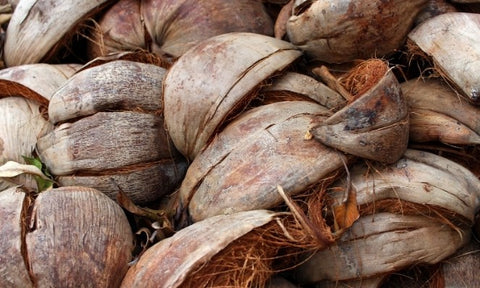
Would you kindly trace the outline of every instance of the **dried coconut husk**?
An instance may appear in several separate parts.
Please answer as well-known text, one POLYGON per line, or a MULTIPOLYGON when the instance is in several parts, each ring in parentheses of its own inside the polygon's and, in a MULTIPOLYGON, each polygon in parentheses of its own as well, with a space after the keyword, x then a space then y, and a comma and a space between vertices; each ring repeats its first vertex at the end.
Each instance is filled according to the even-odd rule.
POLYGON ((161 63, 153 55, 137 52, 115 55, 90 62, 55 91, 49 104, 49 120, 57 125, 52 132, 39 139, 37 145, 39 156, 58 180, 59 185, 84 185, 98 189, 115 199, 119 185, 136 204, 146 204, 172 192, 183 178, 187 165, 186 161, 174 147, 164 126, 162 98, 162 84, 166 69, 156 65, 161 63))
POLYGON ((421 11, 428 1, 427 0, 405 1, 396 0, 390 1, 353 0, 329 1, 311 1, 301 0, 295 2, 292 15, 287 23, 287 31, 288 39, 303 50, 310 59, 330 63, 337 63, 348 62, 358 59, 367 59, 373 57, 382 57, 398 49, 403 45, 408 33, 413 25, 416 15, 421 11))
POLYGON ((36 1, 29 0, 25 1, 20 1, 16 7, 8 26, 4 50, 4 58, 6 66, 15 66, 48 61, 55 56, 56 53, 68 43, 84 21, 97 13, 112 1, 102 0, 77 0, 66 3, 62 1, 36 1))
POLYGON ((336 109, 345 105, 345 99, 340 94, 314 78, 304 74, 293 72, 286 72, 285 74, 275 79, 272 84, 264 87, 261 92, 268 93, 273 97, 277 95, 281 92, 292 93, 304 96, 304 98, 309 98, 329 109, 336 109))
POLYGON ((343 166, 348 160, 343 154, 327 147, 316 141, 305 139, 305 134, 313 121, 332 114, 327 109, 313 102, 299 101, 284 101, 256 107, 242 114, 221 131, 197 156, 190 165, 179 190, 179 206, 184 222, 195 222, 216 215, 255 209, 269 209, 283 202, 282 197, 277 193, 276 185, 282 186, 288 195, 296 195, 343 166))
MULTIPOLYGON (((0 165, 8 161, 14 161, 20 163, 25 163, 23 157, 32 157, 34 153, 36 143, 38 138, 53 130, 53 125, 47 121, 46 111, 51 94, 70 77, 78 67, 77 65, 62 65, 32 64, 7 68, 0 71, 0 165)), ((4 179, 0 180, 0 189, 4 189, 8 187, 22 184, 29 188, 36 188, 33 178, 27 175, 22 175, 8 180, 4 179)))
POLYGON ((336 246, 318 253, 301 266, 297 272, 300 281, 310 283, 325 280, 361 284, 364 278, 376 282, 369 277, 382 278, 393 272, 422 263, 435 264, 448 257, 470 240, 470 231, 473 224, 475 214, 479 207, 479 180, 470 171, 456 163, 434 154, 409 149, 397 163, 387 166, 379 163, 361 164, 354 165, 350 172, 351 178, 342 180, 331 185, 328 194, 329 205, 336 205, 345 201, 345 181, 357 192, 355 199, 361 216, 341 237, 336 246))
POLYGON ((480 143, 480 118, 479 109, 464 98, 459 96, 455 90, 445 82, 440 79, 430 78, 425 79, 412 79, 401 84, 402 90, 408 102, 410 114, 410 140, 413 142, 426 142, 437 141, 448 144, 463 145, 474 145, 480 143))
POLYGON ((436 16, 446 13, 451 12, 458 12, 457 8, 453 5, 445 0, 429 0, 428 3, 425 8, 423 8, 417 16, 415 22, 415 26, 416 26, 425 21, 436 16))
MULTIPOLYGON (((293 213, 275 212, 264 210, 254 210, 239 212, 228 215, 217 215, 195 223, 178 231, 175 235, 160 242, 147 251, 141 256, 139 262, 128 272, 122 286, 142 285, 142 287, 150 287, 162 282, 164 287, 264 287, 269 283, 269 279, 278 272, 292 268, 301 254, 324 249, 335 241, 333 235, 319 213, 313 213, 317 217, 309 219, 308 211, 304 212, 288 198, 284 198, 293 213)), ((325 190, 315 190, 311 193, 315 193, 320 197, 311 197, 311 206, 322 205, 321 198, 325 190)), ((282 190, 279 186, 279 193, 286 197, 282 190)))
POLYGON ((164 83, 164 95, 165 123, 176 147, 188 160, 193 160, 196 156, 221 128, 226 126, 228 122, 246 108, 251 100, 257 96, 257 92, 264 80, 285 69, 301 56, 301 52, 291 43, 260 34, 238 32, 225 34, 213 37, 201 42, 180 57, 168 71, 164 83))
POLYGON ((350 103, 325 120, 321 119, 312 125, 310 132, 316 140, 326 145, 350 154, 364 158, 388 163, 392 163, 398 160, 407 148, 408 140, 408 109, 406 100, 402 93, 399 83, 386 62, 378 59, 372 59, 361 62, 341 79, 345 84, 345 89, 354 95, 350 103))
POLYGON ((128 220, 120 206, 97 190, 80 187, 65 187, 53 189, 40 193, 36 198, 21 187, 13 187, 0 193, 0 215, 3 220, 0 226, 0 247, 2 264, 0 268, 0 287, 71 287, 75 286, 98 287, 118 287, 127 270, 133 248, 132 233, 128 220))
POLYGON ((408 267, 424 263, 432 264, 437 263, 451 255, 470 240, 469 229, 454 229, 450 226, 421 215, 403 215, 395 213, 383 212, 370 215, 365 215, 359 218, 350 229, 346 231, 338 241, 328 249, 320 251, 295 270, 295 274, 300 283, 314 283, 326 280, 331 281, 358 280, 381 276, 408 267))
POLYGON ((111 52, 133 50, 140 48, 150 51, 162 56, 177 58, 183 54, 190 48, 201 41, 217 35, 233 32, 249 32, 273 36, 273 22, 261 1, 251 0, 230 1, 214 0, 201 1, 191 0, 173 1, 157 0, 145 2, 141 2, 134 0, 121 0, 116 3, 99 19, 98 24, 94 27, 88 49, 90 50, 90 59, 107 54, 111 52))
POLYGON ((480 84, 477 78, 478 71, 475 70, 480 59, 480 52, 476 50, 479 46, 480 24, 480 15, 474 13, 453 12, 440 15, 422 23, 409 33, 409 49, 411 54, 426 54, 429 58, 433 59, 434 67, 444 79, 448 81, 465 97, 474 104, 478 104, 480 100, 480 84), (421 53, 417 52, 420 49, 421 53))

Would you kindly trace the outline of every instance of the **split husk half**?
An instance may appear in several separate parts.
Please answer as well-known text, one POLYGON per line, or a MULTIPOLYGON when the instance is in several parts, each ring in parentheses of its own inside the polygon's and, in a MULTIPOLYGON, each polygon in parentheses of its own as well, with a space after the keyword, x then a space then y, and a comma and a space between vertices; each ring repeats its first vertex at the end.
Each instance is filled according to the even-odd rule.
POLYGON ((410 126, 409 139, 413 142, 432 142, 436 141, 447 144, 460 145, 473 145, 480 144, 480 110, 463 97, 459 97, 458 93, 442 79, 429 78, 427 79, 412 79, 401 84, 402 90, 408 102, 410 117, 410 126))
POLYGON ((56 0, 50 1, 25 0, 19 2, 15 9, 7 29, 4 51, 4 57, 5 63, 8 67, 47 61, 54 56, 56 52, 66 44, 77 31, 79 25, 103 8, 106 5, 112 2, 108 0, 77 0, 66 2, 56 0))
POLYGON ((210 38, 198 44, 181 56, 168 71, 164 83, 164 98, 165 122, 172 140, 179 151, 191 161, 226 123, 246 108, 248 104, 256 95, 256 90, 264 80, 283 70, 300 56, 301 52, 290 43, 264 35, 249 33, 228 33, 210 38))
POLYGON ((36 199, 19 187, 13 187, 0 193, 0 215, 2 219, 0 238, 0 257, 2 261, 0 268, 0 287, 74 287, 80 283, 84 286, 99 287, 118 287, 127 270, 133 247, 132 231, 123 210, 117 204, 97 190, 80 187, 66 187, 54 189, 40 193, 36 199))
POLYGON ((184 217, 194 222, 216 215, 256 209, 269 209, 283 202, 283 198, 277 191, 277 185, 282 186, 288 195, 298 194, 339 168, 347 161, 347 157, 313 140, 305 140, 305 134, 313 121, 332 114, 324 107, 312 102, 300 101, 284 101, 256 107, 240 115, 215 137, 209 145, 197 155, 190 165, 179 191, 180 208, 183 209, 184 217))
POLYGON ((61 87, 53 95, 49 105, 49 119, 57 125, 52 132, 39 139, 37 145, 39 156, 53 174, 60 185, 82 185, 98 189, 115 199, 120 187, 137 205, 157 200, 162 196, 173 191, 182 179, 186 169, 187 163, 174 147, 164 127, 162 99, 162 86, 165 69, 152 64, 123 60, 115 60, 84 69, 73 76, 61 87))
POLYGON ((409 123, 407 102, 401 91, 400 85, 387 63, 379 59, 369 59, 360 63, 342 77, 348 90, 353 96, 351 101, 340 110, 325 120, 321 119, 312 125, 310 131, 314 138, 325 145, 356 156, 381 162, 392 163, 398 160, 407 148, 409 123))
POLYGON ((480 15, 475 13, 451 12, 434 17, 424 22, 409 33, 408 37, 410 42, 410 50, 412 54, 419 54, 432 59, 436 70, 457 89, 460 94, 473 103, 478 105, 480 102, 480 81, 477 76, 479 72, 477 69, 480 62, 480 37, 480 15))
POLYGON ((294 5, 292 15, 287 22, 286 29, 289 41, 301 48, 310 59, 331 63, 339 63, 348 62, 358 59, 367 59, 373 57, 382 57, 400 48, 404 42, 413 25, 416 16, 422 9, 428 1, 424 0, 407 1, 395 0, 384 1, 358 0, 323 1, 297 0, 294 5))
POLYGON ((249 32, 273 36, 273 23, 261 1, 249 0, 232 1, 212 0, 201 1, 191 0, 160 0, 148 1, 122 0, 115 3, 99 20, 98 25, 94 28, 89 47, 91 59, 113 52, 135 50, 140 48, 155 53, 160 56, 164 56, 176 58, 184 54, 187 50, 201 41, 214 36, 231 32, 249 32))

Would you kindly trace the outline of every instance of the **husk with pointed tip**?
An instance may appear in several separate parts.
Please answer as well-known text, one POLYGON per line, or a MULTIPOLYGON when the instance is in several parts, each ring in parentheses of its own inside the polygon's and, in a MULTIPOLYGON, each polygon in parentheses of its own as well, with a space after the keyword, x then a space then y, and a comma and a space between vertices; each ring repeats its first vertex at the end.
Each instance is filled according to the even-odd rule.
POLYGON ((191 163, 179 191, 180 202, 185 214, 195 222, 219 214, 228 214, 240 211, 256 209, 269 209, 281 203, 283 199, 276 190, 277 185, 281 185, 289 196, 300 193, 332 172, 342 167, 346 157, 314 140, 305 140, 305 134, 314 119, 327 117, 331 113, 325 108, 315 103, 303 101, 289 101, 269 104, 252 109, 242 114, 225 128, 191 163))
POLYGON ((480 37, 480 15, 474 13, 454 12, 439 15, 424 22, 409 33, 408 37, 410 41, 410 45, 417 48, 409 48, 412 50, 419 48, 425 54, 432 58, 436 69, 440 71, 441 75, 458 89, 461 94, 474 104, 480 104, 480 82, 477 76, 480 72, 476 69, 480 60, 480 37))
POLYGON ((381 57, 395 51, 403 45, 417 15, 428 1, 424 0, 407 1, 395 0, 386 1, 356 0, 342 0, 340 1, 296 1, 293 10, 293 14, 287 23, 287 34, 290 41, 302 49, 310 59, 331 63, 339 63, 348 62, 358 59, 367 59, 373 57, 381 57))
POLYGON ((4 51, 4 58, 6 66, 16 66, 24 64, 30 64, 48 60, 64 43, 69 41, 69 37, 74 34, 78 25, 97 12, 111 1, 107 0, 77 0, 66 3, 58 0, 48 1, 27 0, 19 2, 15 9, 7 29, 4 51))
POLYGON ((168 71, 164 83, 164 97, 165 123, 176 148, 191 161, 211 139, 221 126, 226 125, 226 120, 231 119, 240 111, 244 110, 249 102, 257 95, 253 92, 260 83, 275 73, 283 70, 300 56, 301 52, 290 43, 264 35, 249 33, 229 33, 213 37, 198 44, 180 57, 168 71))
POLYGON ((250 0, 230 1, 215 0, 199 1, 193 0, 171 1, 159 0, 143 2, 132 0, 121 0, 112 6, 101 18, 93 33, 89 49, 91 53, 90 59, 116 51, 134 50, 140 48, 162 55, 176 58, 201 41, 217 35, 233 32, 249 32, 273 36, 273 22, 261 1, 250 0))
POLYGON ((408 109, 406 100, 402 93, 400 85, 392 71, 385 62, 377 59, 369 59, 359 64, 360 69, 353 68, 351 76, 345 76, 351 84, 355 97, 354 101, 348 104, 327 119, 318 121, 311 130, 313 137, 325 145, 332 147, 353 155, 382 162, 392 163, 398 160, 407 148, 408 140, 408 109), (374 61, 375 65, 367 65, 374 61), (384 72, 379 74, 379 69, 384 72))
POLYGON ((458 94, 454 89, 441 79, 430 78, 428 79, 412 79, 401 84, 402 90, 408 102, 410 113, 410 140, 417 142, 438 141, 449 144, 460 144, 467 145, 478 144, 480 140, 480 110, 458 94))

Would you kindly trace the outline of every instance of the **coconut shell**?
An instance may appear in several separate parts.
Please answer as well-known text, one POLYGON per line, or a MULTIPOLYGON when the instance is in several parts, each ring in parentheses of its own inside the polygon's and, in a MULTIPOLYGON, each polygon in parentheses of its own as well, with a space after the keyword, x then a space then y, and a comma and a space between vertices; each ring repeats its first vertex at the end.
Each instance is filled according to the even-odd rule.
POLYGON ((15 66, 34 63, 43 62, 54 55, 56 50, 60 49, 62 44, 68 42, 72 36, 76 32, 77 26, 100 10, 102 6, 107 4, 112 1, 104 0, 78 0, 72 1, 67 4, 61 1, 44 1, 29 0, 25 1, 20 1, 16 7, 8 26, 4 50, 4 58, 6 66, 15 66))
POLYGON ((326 145, 359 157, 389 163, 397 161, 407 149, 408 139, 408 109, 407 102, 401 91, 400 85, 391 70, 387 70, 383 77, 364 93, 360 93, 357 99, 347 105, 326 120, 321 121, 310 130, 315 139, 326 145))
POLYGON ((162 81, 165 73, 165 69, 154 65, 130 61, 119 60, 110 62, 84 70, 76 74, 60 88, 56 90, 49 104, 49 119, 54 123, 61 122, 75 118, 91 115, 97 112, 104 111, 139 110, 154 113, 162 110, 162 103, 161 91, 162 81))
POLYGON ((358 59, 367 59, 373 57, 382 57, 401 47, 406 39, 407 35, 412 27, 416 16, 422 9, 428 1, 424 0, 407 1, 395 0, 386 1, 376 0, 342 0, 338 1, 296 1, 293 8, 293 12, 287 23, 286 28, 288 39, 303 50, 310 59, 331 63, 339 63, 348 62, 358 59))
POLYGON ((209 141, 222 125, 226 125, 225 121, 234 117, 239 111, 243 110, 255 95, 254 90, 266 79, 289 65, 301 55, 301 51, 290 43, 264 35, 249 33, 229 33, 205 40, 182 55, 168 71, 164 83, 164 98, 165 122, 176 148, 191 161, 209 141))
POLYGON ((454 84, 460 93, 470 101, 475 104, 480 104, 480 81, 477 76, 478 72, 476 69, 480 60, 480 37, 480 15, 473 13, 451 12, 434 17, 418 26, 412 31, 408 35, 409 40, 421 51, 433 59, 435 66, 447 80, 454 84))
POLYGON ((273 22, 261 1, 249 0, 230 1, 214 0, 201 1, 191 0, 171 1, 157 0, 141 3, 134 0, 121 0, 112 6, 101 18, 93 35, 90 49, 92 53, 91 58, 117 51, 136 50, 140 48, 153 52, 159 55, 178 57, 182 55, 189 49, 201 41, 217 35, 233 32, 249 32, 273 36, 273 22))
POLYGON ((130 268, 122 283, 121 287, 169 287, 181 287, 186 278, 192 273, 207 263, 214 256, 231 243, 254 229, 264 225, 275 219, 278 214, 265 210, 255 210, 251 211, 240 212, 230 215, 220 215, 203 220, 180 230, 172 236, 159 242, 150 248, 143 254, 135 265, 130 268))
POLYGON ((269 209, 283 202, 283 199, 277 190, 277 185, 281 185, 288 195, 293 195, 301 192, 311 185, 316 183, 333 171, 343 166, 345 156, 313 140, 305 140, 305 135, 314 118, 325 118, 330 112, 318 104, 302 101, 287 101, 261 106, 245 112, 223 130, 191 163, 179 191, 181 205, 194 222, 219 214, 229 214, 241 211, 257 209, 269 209))
POLYGON ((478 108, 462 97, 459 97, 455 90, 440 79, 434 79, 430 78, 425 80, 415 79, 401 83, 402 90, 408 102, 410 113, 410 139, 416 142, 439 141, 449 144, 460 144, 467 145, 478 144, 480 139, 480 112, 478 108))
POLYGON ((468 242, 470 238, 469 229, 455 230, 441 222, 433 221, 429 218, 417 215, 401 215, 390 213, 377 213, 379 214, 361 216, 336 244, 325 250, 318 252, 295 270, 295 274, 301 283, 314 283, 323 280, 338 281, 373 277, 397 271, 403 268, 418 264, 435 264, 446 258, 468 242))

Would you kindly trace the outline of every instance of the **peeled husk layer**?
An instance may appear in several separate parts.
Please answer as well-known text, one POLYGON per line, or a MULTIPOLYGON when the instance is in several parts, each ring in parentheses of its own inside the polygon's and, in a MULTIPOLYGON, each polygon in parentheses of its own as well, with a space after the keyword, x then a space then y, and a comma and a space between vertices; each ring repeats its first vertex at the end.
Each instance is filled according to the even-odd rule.
POLYGON ((301 48, 313 60, 331 63, 339 63, 348 62, 358 59, 367 59, 373 57, 381 57, 391 53, 403 45, 417 15, 428 1, 424 0, 407 1, 395 0, 383 1, 377 0, 373 1, 369 0, 340 0, 335 2, 327 1, 295 1, 293 12, 286 25, 286 30, 289 41, 301 48))
POLYGON ((277 185, 281 185, 288 194, 293 195, 303 191, 343 165, 346 160, 344 155, 313 140, 305 140, 305 134, 314 119, 325 118, 331 114, 327 109, 315 103, 303 101, 286 101, 261 106, 245 112, 223 130, 191 163, 179 190, 180 206, 185 209, 184 213, 195 222, 219 214, 227 214, 246 210, 271 208, 284 201, 277 191, 277 185))
POLYGON ((410 140, 414 142, 426 142, 439 141, 443 143, 452 144, 472 145, 480 143, 480 116, 478 108, 462 97, 459 97, 457 92, 444 81, 440 79, 430 78, 428 79, 412 79, 401 84, 402 90, 408 102, 410 117, 410 140))
POLYGON ((0 257, 5 257, 2 262, 0 282, 1 286, 30 287, 72 287, 81 283, 86 286, 107 287, 118 287, 127 270, 133 247, 133 240, 130 225, 122 209, 117 204, 97 190, 79 187, 66 187, 53 189, 42 193, 35 199, 25 193, 22 188, 13 187, 0 193, 0 211, 2 219, 8 220, 0 225, 2 241, 0 246, 3 252, 0 257))
POLYGON ((169 70, 166 76, 164 84, 164 98, 165 120, 169 133, 176 147, 183 155, 192 160, 227 121, 246 108, 248 103, 256 96, 255 90, 264 80, 285 68, 300 56, 301 52, 290 43, 267 36, 250 33, 228 33, 204 40, 181 56, 169 70))
POLYGON ((273 36, 273 22, 261 1, 244 0, 236 1, 209 0, 205 1, 188 0, 174 1, 157 0, 151 1, 121 0, 114 4, 100 19, 93 32, 92 38, 88 48, 91 52, 90 58, 94 58, 111 52, 144 49, 155 53, 160 56, 165 56, 177 58, 199 42, 214 36, 231 32, 249 32, 273 36))
POLYGON ((440 71, 441 75, 455 86, 461 94, 474 104, 480 103, 480 84, 477 76, 479 72, 477 68, 480 61, 480 52, 477 47, 480 47, 480 15, 474 13, 456 12, 450 12, 434 17, 429 20, 424 22, 409 33, 408 37, 410 41, 410 49, 412 54, 422 54, 432 59, 436 69, 440 71))

